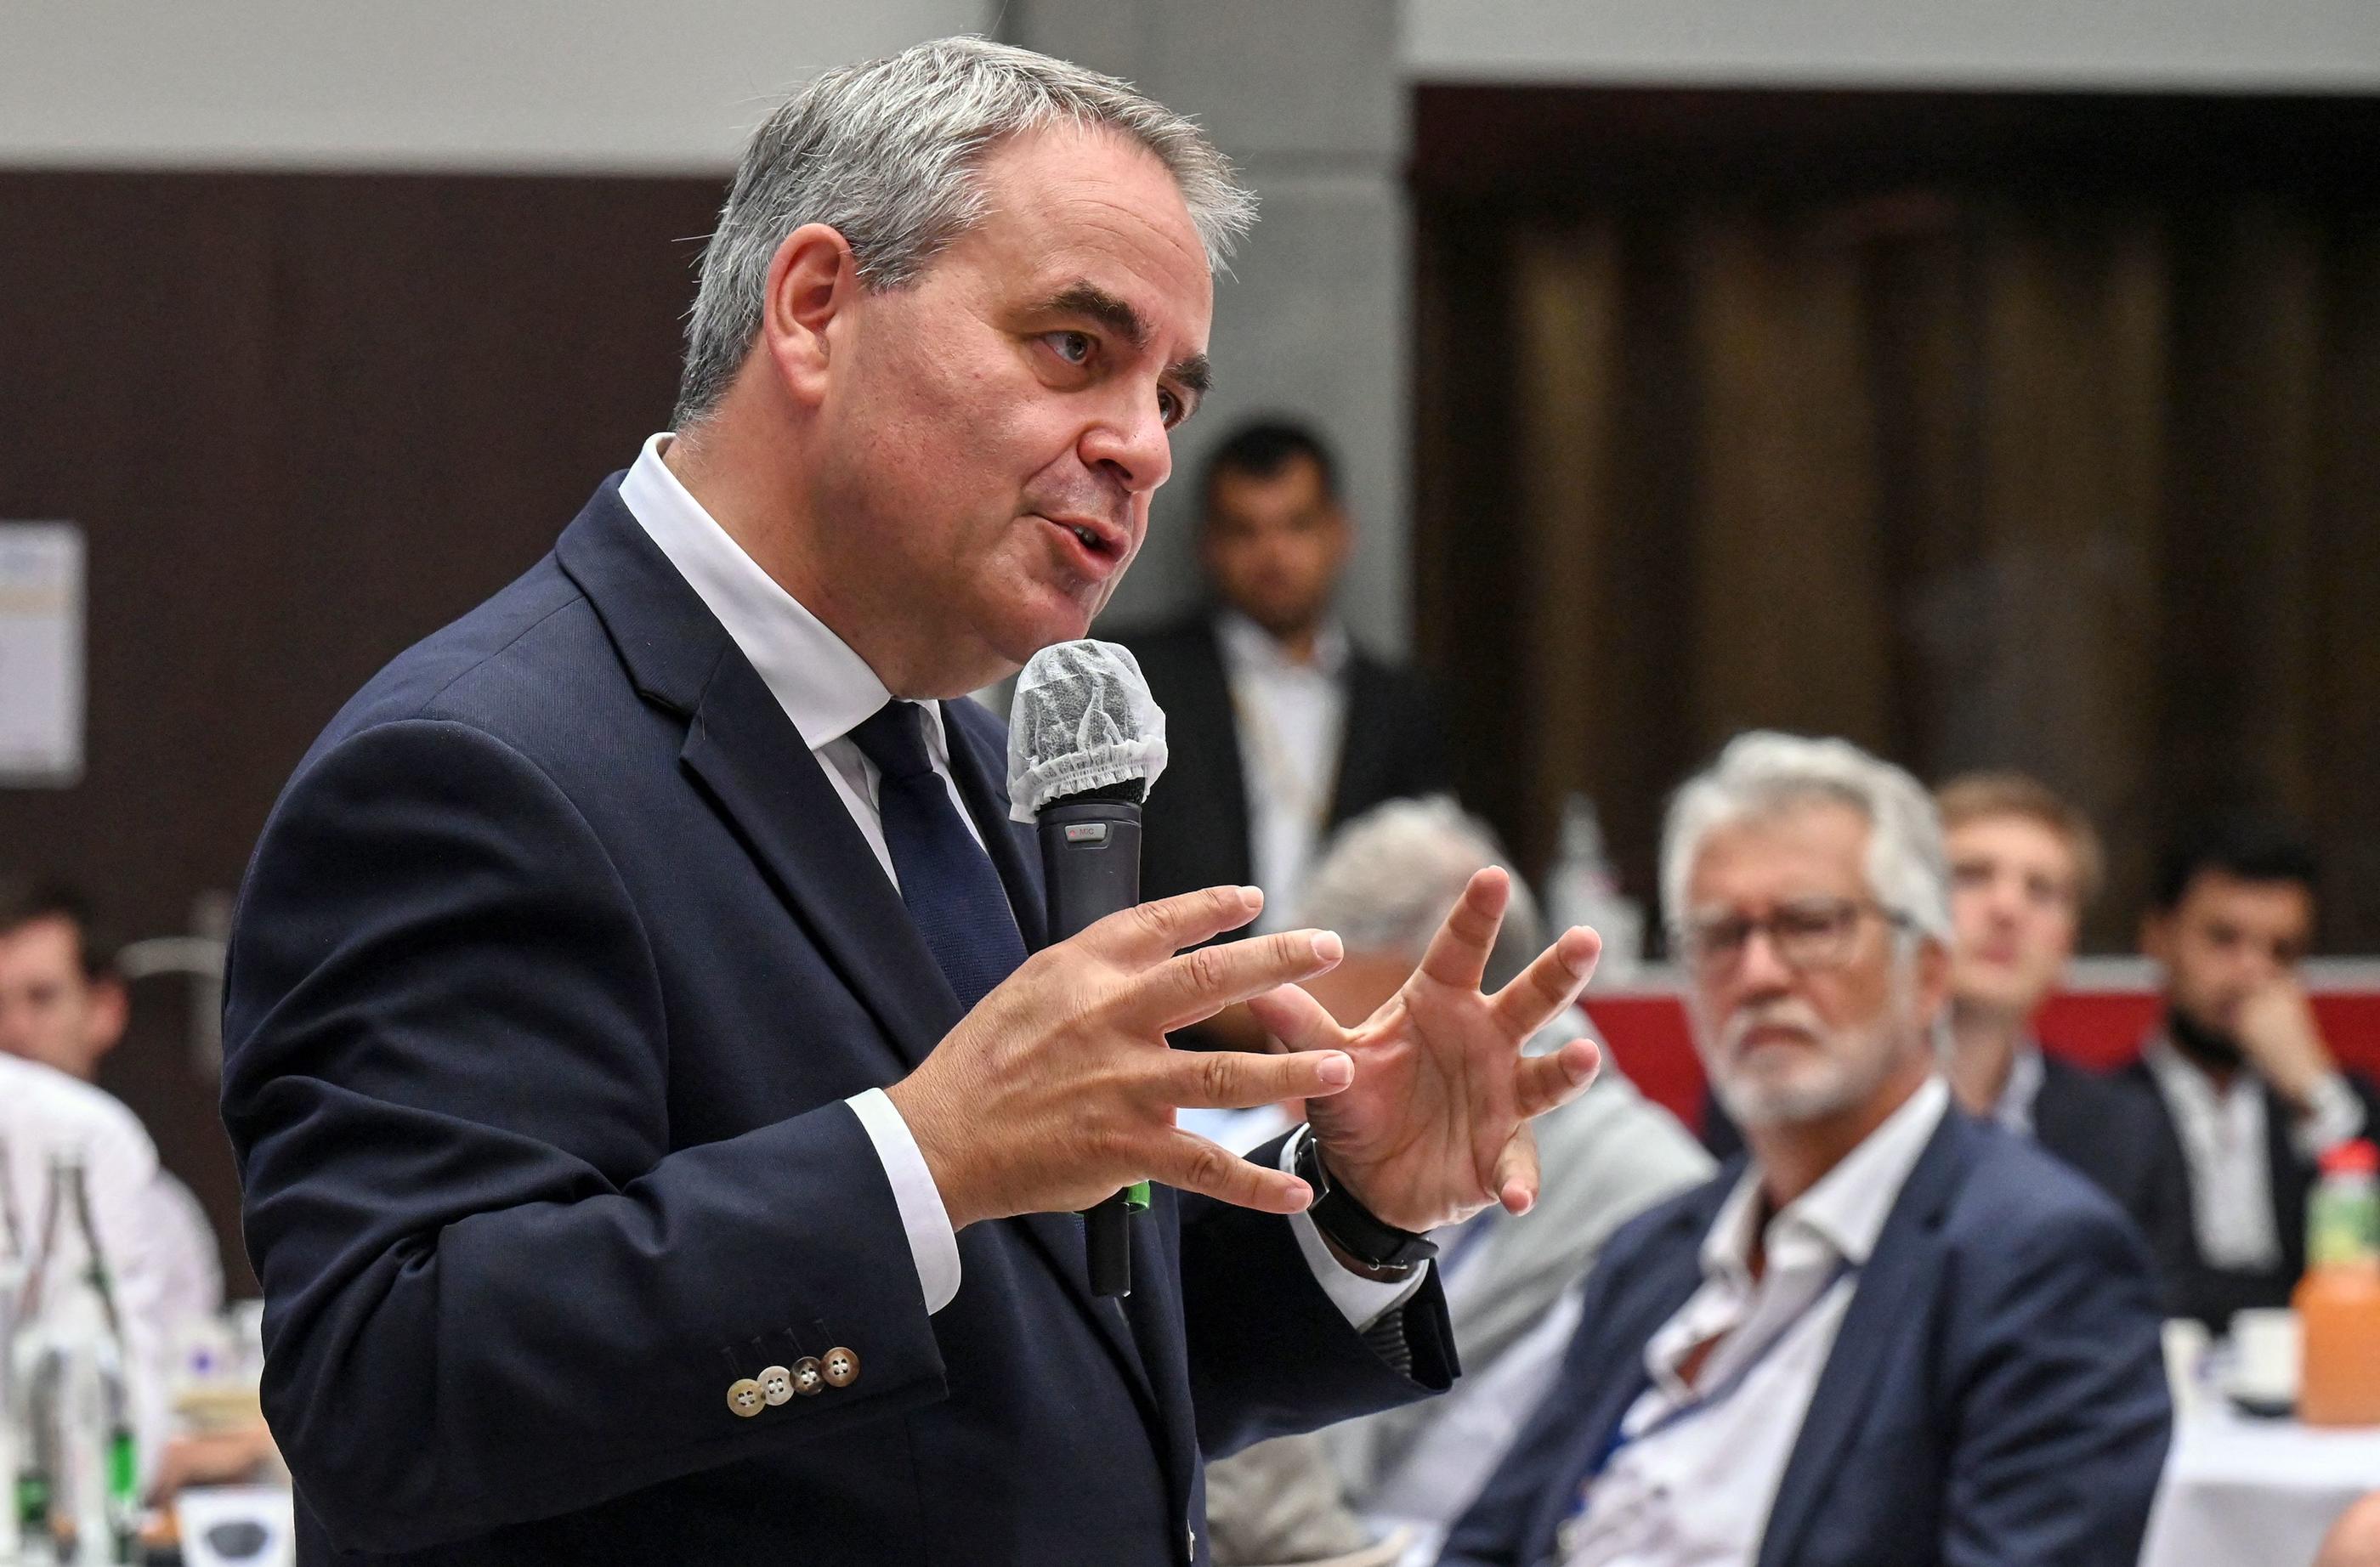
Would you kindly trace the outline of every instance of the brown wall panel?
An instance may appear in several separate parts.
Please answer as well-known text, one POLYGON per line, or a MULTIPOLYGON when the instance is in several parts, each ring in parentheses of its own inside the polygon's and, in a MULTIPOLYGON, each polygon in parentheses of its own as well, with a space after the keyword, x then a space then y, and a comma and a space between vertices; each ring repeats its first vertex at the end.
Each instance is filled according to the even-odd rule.
MULTIPOLYGON (((87 774, 73 789, 0 789, 0 869, 66 873, 89 885, 122 935, 179 932, 199 893, 234 887, 273 795, 314 734, 374 668, 534 562, 603 475, 625 465, 669 413, 692 264, 721 193, 716 180, 43 172, 0 174, 0 519, 67 518, 85 528, 89 564, 87 774)), ((186 1059, 187 991, 162 978, 136 990, 134 1032, 103 1077, 149 1122, 165 1161, 196 1188, 230 1239, 237 1196, 210 1083, 186 1059)), ((253 1287, 234 1239, 225 1264, 235 1291, 253 1287)))

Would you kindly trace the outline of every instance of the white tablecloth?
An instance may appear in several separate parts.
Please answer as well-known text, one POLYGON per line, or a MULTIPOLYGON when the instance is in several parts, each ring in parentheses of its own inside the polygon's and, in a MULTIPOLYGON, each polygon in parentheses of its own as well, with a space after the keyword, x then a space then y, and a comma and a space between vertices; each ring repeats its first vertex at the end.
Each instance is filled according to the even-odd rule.
POLYGON ((2287 1420, 2257 1420, 2240 1415, 2217 1403, 2179 1423, 2141 1561, 2146 1567, 2309 1567, 2327 1528, 2355 1498, 2380 1488, 2380 1428, 2317 1431, 2287 1420))

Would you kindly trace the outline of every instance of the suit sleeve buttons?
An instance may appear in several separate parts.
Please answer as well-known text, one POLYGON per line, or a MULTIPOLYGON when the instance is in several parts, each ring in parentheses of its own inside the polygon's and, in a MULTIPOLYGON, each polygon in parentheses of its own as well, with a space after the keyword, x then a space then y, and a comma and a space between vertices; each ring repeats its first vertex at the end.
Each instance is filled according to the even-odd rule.
POLYGON ((773 1365, 761 1371, 757 1379, 761 1388, 766 1403, 772 1407, 783 1405, 793 1398, 795 1390, 793 1375, 785 1367, 773 1365))
POLYGON ((856 1353, 846 1347, 838 1346, 830 1350, 822 1363, 823 1376, 829 1384, 839 1389, 848 1387, 858 1379, 859 1371, 859 1359, 856 1353))
POLYGON ((795 1391, 806 1397, 816 1396, 824 1391, 826 1384, 820 1359, 812 1356, 805 1356, 795 1361, 791 1370, 792 1384, 795 1391))
POLYGON ((727 1392, 727 1401, 731 1411, 740 1417, 748 1418, 758 1415, 768 1402, 761 1383, 752 1379, 740 1379, 732 1384, 727 1392))

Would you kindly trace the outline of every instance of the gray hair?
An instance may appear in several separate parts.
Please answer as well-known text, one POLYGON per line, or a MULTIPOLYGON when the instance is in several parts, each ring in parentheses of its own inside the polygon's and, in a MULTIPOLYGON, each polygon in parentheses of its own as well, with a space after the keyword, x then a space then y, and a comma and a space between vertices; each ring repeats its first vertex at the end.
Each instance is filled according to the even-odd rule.
MULTIPOLYGON (((1299 904, 1300 923, 1337 930, 1349 952, 1388 954, 1416 964, 1475 872, 1490 865, 1510 869, 1507 857, 1488 824, 1462 811, 1451 797, 1390 800, 1350 820, 1338 831, 1306 881, 1299 904)), ((1505 916, 1490 954, 1483 984, 1490 990, 1501 988, 1524 968, 1543 946, 1542 923, 1527 886, 1515 875, 1505 916)))
POLYGON ((1673 921, 1685 917, 1688 881, 1704 840, 1718 828, 1815 802, 1840 803, 1859 811, 1870 824, 1865 873, 1876 901, 1905 917, 1919 933, 1948 944, 1950 935, 1947 866, 1938 815, 1931 796, 1910 773, 1840 739, 1820 739, 1764 731, 1742 734, 1728 745, 1713 765, 1681 786, 1669 809, 1662 847, 1661 887, 1667 914, 1673 921))
POLYGON ((771 115, 750 138, 703 258, 674 423, 682 429, 712 411, 737 372, 759 332, 769 263, 787 235, 808 223, 830 225, 850 243, 862 282, 872 290, 893 289, 917 280, 935 257, 986 213, 979 166, 990 149, 1020 133, 1059 125, 1111 129, 1145 146, 1171 171, 1214 268, 1220 270, 1234 242, 1255 221, 1255 197, 1237 182, 1232 166, 1194 124, 1119 80, 1031 51, 972 37, 953 37, 823 73, 771 115))

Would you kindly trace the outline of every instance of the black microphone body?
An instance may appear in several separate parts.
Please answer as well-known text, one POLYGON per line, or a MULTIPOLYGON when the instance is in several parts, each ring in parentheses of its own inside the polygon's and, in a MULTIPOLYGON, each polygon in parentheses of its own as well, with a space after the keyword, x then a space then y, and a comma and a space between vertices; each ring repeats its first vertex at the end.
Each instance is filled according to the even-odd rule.
MULTIPOLYGON (((1067 940, 1104 917, 1139 903, 1142 804, 1147 784, 1135 779, 1052 799, 1037 815, 1050 941, 1067 940)), ((1084 1213, 1088 1273, 1093 1294, 1104 1298, 1130 1294, 1129 1216, 1135 1207, 1146 1207, 1145 1184, 1136 1204, 1132 1191, 1118 1192, 1084 1213)))

